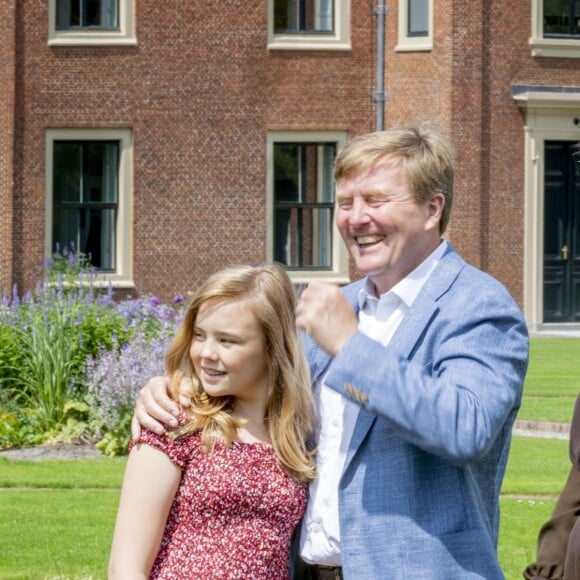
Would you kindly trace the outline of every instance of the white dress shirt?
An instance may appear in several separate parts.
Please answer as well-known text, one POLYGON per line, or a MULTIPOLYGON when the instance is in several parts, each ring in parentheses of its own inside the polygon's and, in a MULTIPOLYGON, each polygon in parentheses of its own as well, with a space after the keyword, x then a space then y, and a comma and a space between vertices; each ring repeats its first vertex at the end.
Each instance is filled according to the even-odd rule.
MULTIPOLYGON (((301 529, 299 554, 303 560, 312 564, 341 566, 339 514, 338 509, 338 488, 347 452, 358 414, 358 405, 327 386, 323 378, 314 385, 314 394, 320 417, 317 459, 317 478, 310 484, 309 499, 301 529)), ((390 341, 407 312, 446 250, 447 242, 443 240, 434 252, 412 272, 389 291, 377 298, 371 282, 368 278, 359 293, 359 331, 386 346, 390 341)))

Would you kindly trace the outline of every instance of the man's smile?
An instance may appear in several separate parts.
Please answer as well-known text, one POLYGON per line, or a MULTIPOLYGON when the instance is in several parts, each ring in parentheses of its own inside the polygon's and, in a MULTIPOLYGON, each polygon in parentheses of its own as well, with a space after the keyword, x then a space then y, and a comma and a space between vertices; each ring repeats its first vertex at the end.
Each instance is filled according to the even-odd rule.
POLYGON ((378 243, 384 240, 385 236, 376 234, 378 235, 355 236, 355 240, 359 246, 366 246, 378 243))

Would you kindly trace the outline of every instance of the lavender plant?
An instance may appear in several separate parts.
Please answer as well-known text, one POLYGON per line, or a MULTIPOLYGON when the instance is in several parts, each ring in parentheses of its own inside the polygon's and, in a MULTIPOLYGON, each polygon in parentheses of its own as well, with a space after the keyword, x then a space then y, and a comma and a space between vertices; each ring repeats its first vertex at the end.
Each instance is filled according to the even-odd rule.
MULTIPOLYGON (((100 348, 99 340, 92 331, 96 326, 99 311, 106 311, 105 307, 99 305, 90 289, 81 286, 65 291, 61 278, 55 286, 46 281, 27 297, 19 299, 14 291, 11 301, 4 299, 0 317, 0 333, 11 336, 10 346, 0 350, 0 396, 12 413, 11 417, 13 425, 20 426, 27 439, 17 436, 18 428, 7 441, 0 440, 0 445, 4 445, 41 442, 52 437, 67 424, 67 413, 72 410, 79 412, 83 396, 82 371, 87 354, 100 348), (34 425, 33 434, 28 428, 34 425)), ((122 329, 123 319, 119 316, 116 327, 122 329)))
POLYGON ((181 317, 183 296, 176 296, 173 305, 163 304, 155 296, 144 296, 115 302, 111 289, 96 291, 94 283, 97 274, 83 257, 65 247, 57 252, 47 264, 45 279, 32 293, 19 297, 16 287, 10 296, 0 295, 0 447, 38 443, 49 440, 99 435, 108 453, 113 454, 124 448, 129 432, 128 426, 137 390, 150 377, 163 371, 163 353, 181 317))
POLYGON ((183 314, 182 304, 183 296, 175 296, 173 305, 162 305, 156 297, 144 297, 119 304, 119 312, 123 313, 130 327, 136 329, 129 342, 109 350, 102 350, 98 357, 91 357, 87 360, 85 378, 88 385, 93 411, 97 417, 101 434, 101 438, 97 445, 105 454, 114 455, 126 452, 130 435, 130 423, 136 398, 139 390, 149 378, 164 373, 164 356, 183 314))

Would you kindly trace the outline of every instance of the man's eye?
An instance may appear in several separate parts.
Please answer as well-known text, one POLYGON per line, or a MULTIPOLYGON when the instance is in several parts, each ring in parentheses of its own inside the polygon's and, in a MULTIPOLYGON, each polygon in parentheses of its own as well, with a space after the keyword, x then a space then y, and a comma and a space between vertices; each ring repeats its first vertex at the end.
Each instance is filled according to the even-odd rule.
POLYGON ((352 201, 350 200, 341 200, 343 201, 338 201, 337 206, 338 204, 339 209, 350 209, 352 206, 352 201))

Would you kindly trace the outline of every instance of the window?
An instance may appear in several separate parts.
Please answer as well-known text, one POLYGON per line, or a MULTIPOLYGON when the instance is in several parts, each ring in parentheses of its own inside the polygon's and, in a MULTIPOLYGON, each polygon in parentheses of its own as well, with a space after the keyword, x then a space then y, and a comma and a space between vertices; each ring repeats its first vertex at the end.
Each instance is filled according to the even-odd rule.
POLYGON ((543 25, 544 37, 575 37, 580 38, 580 3, 576 0, 544 0, 543 25))
POLYGON ((59 30, 76 28, 113 29, 118 29, 118 5, 117 0, 57 0, 56 9, 56 28, 59 30))
POLYGON ((342 276, 346 282, 346 263, 345 250, 334 224, 334 192, 333 165, 337 151, 346 138, 343 133, 281 133, 275 132, 268 135, 268 192, 270 224, 269 233, 269 258, 285 265, 294 278, 307 278, 311 275, 337 278, 342 276))
POLYGON ((107 45, 132 44, 136 43, 134 27, 134 0, 49 0, 49 45, 107 45))
POLYGON ((55 141, 53 145, 53 240, 61 246, 69 246, 72 241, 75 247, 88 258, 93 266, 104 272, 115 271, 115 228, 118 211, 118 173, 119 143, 115 141, 55 141))
POLYGON ((429 30, 429 5, 428 0, 408 0, 408 11, 407 36, 412 37, 424 37, 428 36, 429 30))
POLYGON ((108 280, 129 280, 130 203, 131 199, 130 182, 131 161, 130 132, 123 130, 95 130, 63 129, 47 131, 47 253, 52 253, 57 245, 71 247, 72 243, 77 250, 87 256, 91 264, 106 276, 108 280))
POLYGON ((396 47, 396 51, 425 51, 432 50, 433 46, 433 39, 432 35, 433 25, 433 0, 399 0, 398 9, 398 43, 396 47))
POLYGON ((269 14, 269 32, 268 45, 269 49, 312 50, 350 50, 349 29, 349 22, 350 4, 349 0, 269 0, 268 4, 269 14))
POLYGON ((332 33, 334 28, 333 15, 333 0, 274 0, 274 30, 276 34, 287 33, 332 33))
POLYGON ((580 57, 580 2, 576 0, 532 0, 532 33, 530 41, 532 49, 532 55, 542 57, 563 57, 576 58, 580 57))

